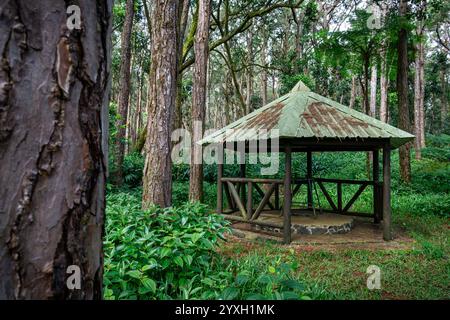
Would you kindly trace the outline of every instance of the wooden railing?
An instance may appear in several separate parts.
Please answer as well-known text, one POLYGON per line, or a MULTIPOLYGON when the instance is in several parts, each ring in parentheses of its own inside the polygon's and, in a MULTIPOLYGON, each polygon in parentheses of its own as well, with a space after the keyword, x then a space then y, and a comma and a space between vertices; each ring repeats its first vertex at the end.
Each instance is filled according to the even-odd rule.
MULTIPOLYGON (((323 212, 334 212, 339 214, 375 217, 375 221, 381 217, 382 189, 382 185, 379 181, 339 179, 315 178, 309 179, 296 179, 292 181, 292 199, 298 193, 302 185, 307 185, 308 204, 305 210, 309 210, 319 207, 314 204, 314 198, 318 199, 318 189, 323 195, 332 209, 321 208, 323 212), (350 212, 350 209, 368 186, 373 186, 373 207, 374 211, 372 213, 362 212, 350 212), (347 203, 344 203, 342 195, 342 186, 346 184, 351 185, 359 185, 359 187, 347 203), (325 187, 325 183, 332 183, 336 184, 336 199, 333 198, 325 187)), ((226 198, 230 208, 230 212, 240 211, 243 221, 255 221, 267 206, 271 210, 281 210, 280 203, 280 186, 285 182, 281 179, 246 178, 236 177, 222 177, 221 180, 226 198), (261 199, 255 208, 254 203, 253 189, 260 195, 261 199), (260 185, 268 185, 265 191, 260 185)))

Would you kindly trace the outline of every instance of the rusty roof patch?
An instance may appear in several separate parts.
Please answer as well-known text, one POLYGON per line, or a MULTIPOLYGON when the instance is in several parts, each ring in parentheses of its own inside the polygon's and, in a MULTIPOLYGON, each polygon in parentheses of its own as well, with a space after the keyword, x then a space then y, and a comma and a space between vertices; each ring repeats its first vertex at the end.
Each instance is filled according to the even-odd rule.
MULTIPOLYGON (((284 104, 280 102, 265 111, 265 112, 257 114, 246 122, 240 124, 224 134, 224 140, 232 136, 237 136, 248 133, 247 131, 254 130, 256 131, 261 130, 265 130, 270 131, 279 121, 284 104)), ((257 134, 257 132, 254 133, 257 134)))
POLYGON ((246 128, 251 129, 263 129, 270 130, 278 123, 284 104, 282 103, 278 103, 264 112, 258 114, 247 122, 245 125, 246 128))
POLYGON ((354 135, 354 128, 359 132, 364 131, 371 125, 337 110, 331 106, 321 102, 312 102, 301 115, 300 120, 304 118, 306 122, 316 136, 321 136, 325 135, 325 131, 333 132, 337 136, 343 136, 354 135))

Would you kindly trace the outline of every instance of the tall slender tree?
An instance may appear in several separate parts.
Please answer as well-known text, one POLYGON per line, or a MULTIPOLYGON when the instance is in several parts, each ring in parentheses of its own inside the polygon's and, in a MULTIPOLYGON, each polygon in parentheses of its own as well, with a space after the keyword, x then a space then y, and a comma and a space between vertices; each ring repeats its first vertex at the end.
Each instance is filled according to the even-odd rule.
POLYGON ((208 56, 209 52, 208 47, 210 16, 210 0, 199 0, 198 24, 194 43, 195 61, 193 78, 192 113, 193 129, 191 155, 189 199, 192 201, 201 200, 203 192, 203 175, 202 154, 202 147, 196 143, 202 138, 205 117, 206 101, 206 92, 208 56))
POLYGON ((110 85, 112 0, 103 1, 77 0, 80 16, 73 10, 68 22, 66 1, 41 0, 38 7, 30 2, 3 1, 1 5, 0 48, 2 55, 0 62, 0 288, 0 299, 101 299, 103 270, 102 239, 104 225, 105 187, 107 165, 108 109, 110 85), (80 274, 80 290, 70 290, 67 286, 68 272, 80 274))
MULTIPOLYGON (((399 6, 400 26, 398 37, 398 51, 397 74, 398 111, 399 115, 399 119, 398 124, 399 128, 408 132, 410 131, 410 123, 408 99, 408 32, 405 26, 406 15, 408 9, 406 0, 400 0, 399 6)), ((410 145, 409 143, 399 148, 400 175, 402 180, 408 184, 411 180, 410 149, 410 145)))
POLYGON ((143 181, 143 209, 148 208, 152 203, 164 207, 170 206, 172 202, 172 173, 171 150, 171 134, 175 105, 178 69, 179 13, 179 0, 158 0, 153 2, 152 21, 152 47, 151 52, 150 91, 145 149, 146 154, 143 181))
POLYGON ((129 106, 131 79, 131 74, 130 70, 131 62, 131 55, 132 45, 131 38, 133 25, 134 11, 134 0, 126 0, 126 8, 125 17, 121 39, 121 60, 119 82, 119 84, 118 118, 116 122, 117 132, 116 136, 115 159, 117 170, 114 176, 114 179, 117 184, 121 184, 123 181, 123 163, 125 151, 126 137, 126 127, 128 122, 129 106))

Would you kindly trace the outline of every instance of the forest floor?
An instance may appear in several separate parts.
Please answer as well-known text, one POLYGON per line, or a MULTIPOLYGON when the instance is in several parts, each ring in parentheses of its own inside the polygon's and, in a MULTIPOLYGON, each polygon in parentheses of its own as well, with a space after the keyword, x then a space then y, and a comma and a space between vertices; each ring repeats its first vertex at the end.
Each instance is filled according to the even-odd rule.
POLYGON ((312 242, 299 244, 294 243, 288 246, 282 245, 274 241, 267 241, 257 237, 253 240, 246 239, 235 235, 229 235, 220 249, 221 253, 232 259, 240 260, 252 255, 264 256, 269 260, 281 256, 281 260, 286 259, 295 259, 298 263, 298 278, 303 279, 306 285, 315 287, 323 293, 319 297, 326 299, 450 299, 450 264, 449 257, 450 231, 449 220, 445 218, 434 217, 430 219, 407 215, 396 215, 395 223, 404 230, 397 229, 397 239, 387 246, 376 242, 366 241, 353 241, 328 244, 312 242), (367 285, 367 268, 371 265, 375 265, 381 268, 381 290, 368 290, 367 285))

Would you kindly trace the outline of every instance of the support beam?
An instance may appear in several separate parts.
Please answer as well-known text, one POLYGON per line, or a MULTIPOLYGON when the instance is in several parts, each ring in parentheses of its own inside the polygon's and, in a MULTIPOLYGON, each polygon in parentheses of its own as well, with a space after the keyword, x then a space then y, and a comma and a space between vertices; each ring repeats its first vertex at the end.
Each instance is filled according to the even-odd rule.
MULTIPOLYGON (((246 202, 246 195, 245 184, 243 183, 241 183, 239 188, 239 192, 241 197, 242 204, 246 202)), ((240 166, 240 178, 245 178, 246 176, 246 169, 245 158, 245 154, 243 155, 244 159, 244 163, 241 163, 240 166)))
MULTIPOLYGON (((338 207, 336 207, 333 200, 325 187, 321 181, 317 181, 317 183, 319 186, 322 192, 326 198, 328 202, 332 208, 336 212, 338 211, 338 207)), ((345 208, 344 211, 346 211, 345 208)))
MULTIPOLYGON (((265 194, 261 189, 256 183, 254 183, 254 187, 255 189, 259 194, 263 199, 265 196, 265 194)), ((267 201, 266 205, 272 210, 275 210, 275 208, 271 203, 270 201, 267 201)), ((269 186, 271 187, 273 184, 273 183, 269 186)))
POLYGON ((392 240, 391 219, 391 177, 390 154, 391 152, 389 144, 385 144, 383 148, 383 237, 385 241, 392 240))
POLYGON ((253 202, 252 191, 253 193, 252 186, 252 182, 247 182, 247 209, 246 207, 247 215, 247 219, 250 220, 252 216, 253 212, 252 208, 253 206, 253 202))
POLYGON ((373 190, 373 201, 374 219, 374 223, 378 223, 381 221, 380 198, 379 191, 380 193, 379 182, 379 153, 377 148, 376 150, 374 150, 372 154, 373 154, 373 183, 374 181, 373 190))
POLYGON ((358 189, 351 199, 349 201, 345 207, 344 206, 343 212, 347 212, 354 203, 359 197, 365 189, 367 186, 367 184, 362 184, 358 189))
POLYGON ((253 220, 257 219, 264 208, 266 204, 268 204, 270 200, 270 198, 275 188, 278 184, 271 184, 269 189, 265 193, 263 198, 253 214, 252 219, 253 220))
POLYGON ((222 183, 224 191, 225 191, 225 195, 228 203, 228 209, 232 210, 236 209, 236 204, 234 202, 233 198, 232 198, 227 184, 226 183, 224 184, 222 178, 222 183))
POLYGON ((306 176, 308 181, 307 188, 307 197, 308 207, 312 207, 313 203, 313 193, 311 181, 312 177, 312 153, 311 151, 307 151, 307 172, 306 176))
POLYGON ((217 166, 217 213, 222 214, 223 210, 223 202, 222 198, 223 194, 223 184, 222 180, 223 172, 223 164, 221 163, 221 159, 219 159, 217 166))
POLYGON ((280 210, 280 201, 279 203, 280 198, 279 193, 280 189, 279 184, 276 184, 275 191, 275 208, 276 210, 280 210))
POLYGON ((247 219, 247 214, 243 204, 242 203, 238 193, 236 190, 236 189, 232 183, 227 181, 227 184, 232 196, 233 196, 234 200, 242 215, 244 219, 247 219))
POLYGON ((291 148, 286 146, 285 153, 285 166, 284 189, 284 194, 283 217, 283 226, 284 244, 290 244, 291 240, 291 201, 292 203, 291 195, 292 197, 291 191, 292 169, 291 152, 291 148))

